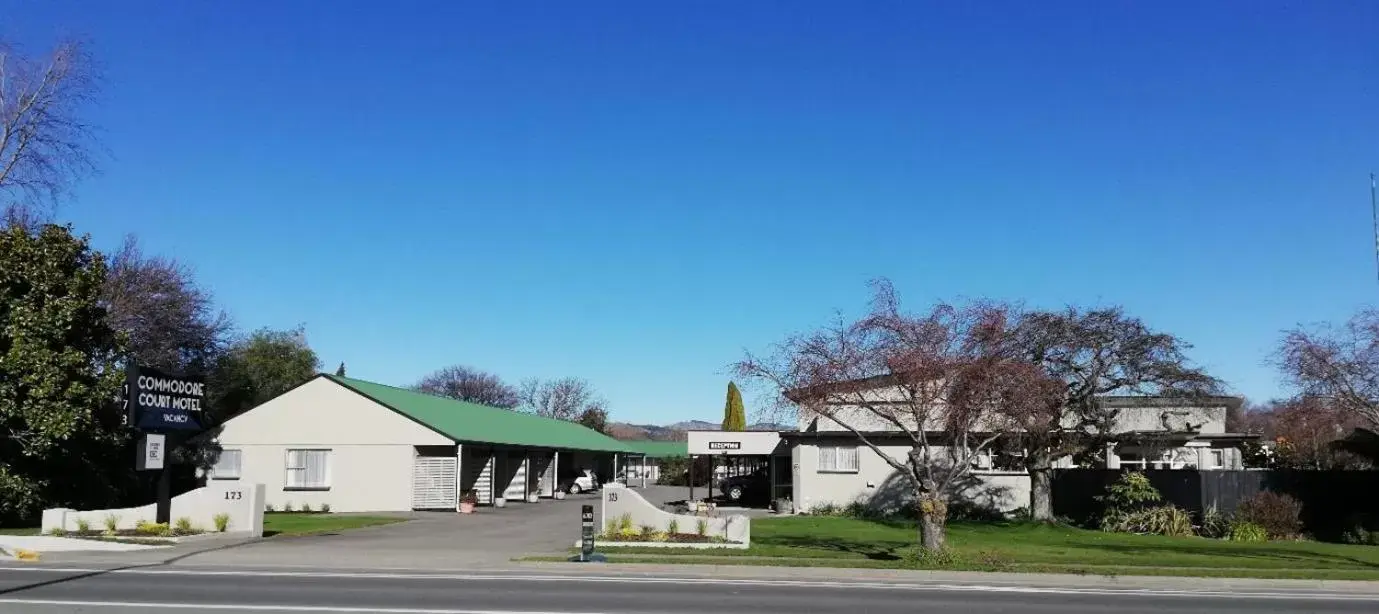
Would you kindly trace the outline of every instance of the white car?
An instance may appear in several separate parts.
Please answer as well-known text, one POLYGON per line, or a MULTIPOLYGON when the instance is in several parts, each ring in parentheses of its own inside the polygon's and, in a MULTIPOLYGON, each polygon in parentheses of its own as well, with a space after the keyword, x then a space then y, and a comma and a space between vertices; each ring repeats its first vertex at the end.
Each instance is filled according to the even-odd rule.
POLYGON ((559 489, 571 494, 578 494, 582 492, 591 492, 599 489, 600 483, 597 475, 592 470, 584 469, 571 476, 564 478, 559 484, 559 489))

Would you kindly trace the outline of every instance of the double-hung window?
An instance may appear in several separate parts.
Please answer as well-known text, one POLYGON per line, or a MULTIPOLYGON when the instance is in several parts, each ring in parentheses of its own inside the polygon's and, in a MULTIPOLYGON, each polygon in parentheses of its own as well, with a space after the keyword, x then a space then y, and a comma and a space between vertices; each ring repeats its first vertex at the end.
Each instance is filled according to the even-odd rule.
POLYGON ((226 480, 239 479, 241 475, 241 465, 242 459, 241 450, 235 449, 223 449, 217 459, 216 463, 211 469, 209 477, 215 480, 226 480))
POLYGON ((858 471, 858 446, 819 446, 819 457, 818 470, 824 472, 845 472, 854 473, 858 471))
POLYGON ((324 490, 330 488, 330 449, 291 449, 287 451, 285 488, 303 490, 324 490))

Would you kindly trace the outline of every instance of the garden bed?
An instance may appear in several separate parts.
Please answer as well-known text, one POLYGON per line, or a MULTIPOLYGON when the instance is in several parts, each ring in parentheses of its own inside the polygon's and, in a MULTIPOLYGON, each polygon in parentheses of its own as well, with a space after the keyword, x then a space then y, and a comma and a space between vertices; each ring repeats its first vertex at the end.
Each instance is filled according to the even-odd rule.
POLYGON ((746 549, 748 544, 729 541, 722 537, 695 534, 654 532, 649 534, 635 533, 603 534, 595 538, 596 547, 602 546, 626 548, 631 547, 661 548, 708 549, 746 549))

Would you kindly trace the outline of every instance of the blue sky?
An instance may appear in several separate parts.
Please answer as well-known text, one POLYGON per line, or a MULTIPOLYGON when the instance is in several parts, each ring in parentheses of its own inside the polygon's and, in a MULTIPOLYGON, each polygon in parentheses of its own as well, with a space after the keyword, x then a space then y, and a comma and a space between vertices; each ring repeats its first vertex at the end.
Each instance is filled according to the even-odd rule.
POLYGON ((1343 319, 1377 293, 1367 174, 1379 164, 1379 3, 1371 2, 722 2, 119 2, 0 0, 0 32, 37 51, 65 33, 89 37, 106 70, 105 100, 90 113, 112 155, 59 213, 107 248, 136 232, 148 249, 188 261, 243 328, 304 326, 328 369, 344 360, 355 377, 407 385, 431 369, 458 361, 509 377, 581 375, 603 392, 616 419, 663 422, 721 416, 727 364, 786 336, 865 307, 868 279, 889 276, 910 306, 964 297, 1021 299, 1035 306, 1116 304, 1195 345, 1193 356, 1241 393, 1260 400, 1281 392, 1274 371, 1263 362, 1284 328, 1299 322, 1343 319))

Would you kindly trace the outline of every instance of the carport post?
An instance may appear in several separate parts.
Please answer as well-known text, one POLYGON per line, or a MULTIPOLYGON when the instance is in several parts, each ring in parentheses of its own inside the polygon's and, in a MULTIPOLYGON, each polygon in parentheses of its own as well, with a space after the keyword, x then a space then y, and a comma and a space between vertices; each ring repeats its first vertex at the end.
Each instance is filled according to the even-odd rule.
POLYGON ((458 513, 459 509, 459 502, 464 498, 463 487, 464 476, 463 465, 464 448, 463 444, 457 444, 456 457, 455 490, 456 499, 454 508, 458 513))
POLYGON ((695 474, 694 476, 695 455, 691 454, 689 456, 689 469, 688 473, 689 477, 689 495, 688 500, 691 504, 694 499, 694 482, 695 474))
POLYGON ((643 490, 647 485, 647 457, 644 453, 641 457, 641 471, 640 469, 643 490))

